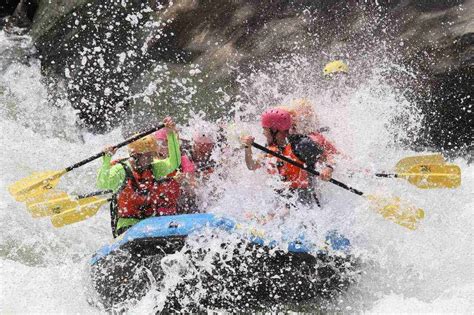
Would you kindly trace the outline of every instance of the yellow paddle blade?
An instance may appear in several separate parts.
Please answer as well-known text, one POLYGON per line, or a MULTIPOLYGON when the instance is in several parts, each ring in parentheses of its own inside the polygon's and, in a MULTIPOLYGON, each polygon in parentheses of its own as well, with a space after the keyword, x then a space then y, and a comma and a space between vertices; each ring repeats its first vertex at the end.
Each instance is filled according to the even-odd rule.
POLYGON ((82 221, 87 219, 93 216, 97 213, 101 206, 108 202, 108 199, 100 198, 95 196, 76 200, 72 206, 65 210, 61 213, 53 215, 51 219, 53 226, 58 228, 67 225, 82 221))
POLYGON ((420 220, 424 218, 425 214, 423 209, 410 205, 402 201, 398 197, 392 198, 383 198, 371 195, 367 197, 371 202, 371 205, 374 210, 383 216, 383 217, 411 230, 415 230, 420 220))
POLYGON ((27 201, 26 205, 31 215, 36 218, 58 214, 73 206, 77 200, 72 199, 66 192, 58 191, 53 191, 48 193, 39 195, 38 197, 33 200, 27 201))
POLYGON ((35 195, 39 195, 45 193, 49 191, 55 187, 59 181, 59 178, 66 173, 66 170, 62 170, 60 171, 53 171, 37 172, 14 183, 9 186, 8 189, 11 195, 18 201, 26 201, 31 197, 35 195))
POLYGON ((44 202, 45 200, 57 198, 65 193, 58 191, 54 189, 51 190, 43 191, 40 190, 36 191, 32 191, 31 194, 27 194, 21 195, 21 201, 26 203, 27 205, 30 204, 44 202))
POLYGON ((395 169, 397 173, 404 173, 409 172, 409 171, 414 165, 421 164, 442 164, 446 163, 444 158, 441 154, 437 153, 437 154, 426 155, 407 157, 402 159, 396 164, 395 169))
POLYGON ((414 165, 408 172, 397 174, 400 177, 405 178, 412 184, 422 189, 437 188, 455 188, 461 186, 461 169, 457 165, 447 164, 422 164, 418 165, 414 165))

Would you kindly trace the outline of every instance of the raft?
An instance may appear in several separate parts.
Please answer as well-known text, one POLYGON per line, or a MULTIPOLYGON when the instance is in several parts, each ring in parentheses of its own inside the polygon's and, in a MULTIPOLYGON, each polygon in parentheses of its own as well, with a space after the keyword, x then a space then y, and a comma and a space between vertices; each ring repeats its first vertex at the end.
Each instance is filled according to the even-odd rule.
POLYGON ((92 287, 96 292, 97 303, 107 310, 123 308, 138 301, 152 289, 167 295, 165 309, 172 311, 200 311, 211 308, 235 311, 250 311, 258 309, 267 309, 276 305, 305 303, 319 297, 331 298, 344 291, 353 280, 355 264, 350 253, 350 241, 335 231, 327 232, 325 248, 317 248, 306 241, 303 234, 292 241, 281 244, 267 239, 261 233, 247 229, 230 219, 206 213, 153 217, 141 221, 128 230, 112 243, 103 247, 94 254, 90 261, 92 287), (174 267, 179 266, 177 273, 183 277, 174 288, 165 290, 164 270, 174 267), (217 251, 204 246, 189 246, 186 241, 202 239, 219 244, 217 251), (174 259, 172 254, 178 254, 178 258, 174 259), (176 260, 181 260, 181 266, 176 260))

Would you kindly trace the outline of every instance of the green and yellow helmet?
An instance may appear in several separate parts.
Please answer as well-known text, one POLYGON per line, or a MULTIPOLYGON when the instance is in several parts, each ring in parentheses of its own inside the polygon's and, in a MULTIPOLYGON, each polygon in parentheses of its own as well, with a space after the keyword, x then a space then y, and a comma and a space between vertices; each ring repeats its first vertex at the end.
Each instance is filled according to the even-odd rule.
POLYGON ((340 73, 347 73, 349 72, 349 68, 348 65, 341 60, 337 60, 327 63, 323 70, 323 74, 326 76, 331 74, 340 73))

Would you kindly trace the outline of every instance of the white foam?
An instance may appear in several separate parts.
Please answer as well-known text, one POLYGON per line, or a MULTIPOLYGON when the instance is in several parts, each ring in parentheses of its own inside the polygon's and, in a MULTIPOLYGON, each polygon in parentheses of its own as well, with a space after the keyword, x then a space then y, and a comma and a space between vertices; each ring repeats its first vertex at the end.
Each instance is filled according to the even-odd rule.
MULTIPOLYGON (((240 80, 242 93, 236 108, 236 121, 232 132, 253 134, 261 144, 264 140, 257 121, 259 113, 268 106, 284 103, 294 98, 306 97, 314 103, 322 124, 331 128, 328 136, 349 159, 342 159, 335 173, 336 178, 368 193, 397 195, 425 209, 426 217, 418 230, 410 231, 384 219, 369 209, 366 200, 327 183, 321 185, 324 209, 303 209, 289 218, 287 223, 296 228, 303 221, 315 223, 316 229, 308 236, 316 243, 322 240, 325 231, 336 227, 351 239, 354 252, 363 257, 365 274, 336 307, 349 312, 389 313, 393 312, 416 313, 431 312, 473 313, 473 260, 472 229, 474 203, 472 167, 461 159, 453 161, 463 169, 463 186, 454 190, 419 190, 403 180, 375 179, 367 175, 347 176, 348 170, 390 170, 401 157, 418 154, 403 147, 418 130, 421 116, 414 107, 388 83, 377 69, 355 82, 349 82, 347 89, 334 93, 337 87, 320 79, 320 65, 301 56, 284 61, 240 80)), ((2 148, 0 159, 0 259, 2 274, 1 312, 16 313, 34 312, 95 313, 97 309, 90 307, 86 301, 88 286, 81 275, 90 255, 103 244, 111 240, 107 209, 87 221, 60 229, 53 228, 47 219, 31 219, 23 205, 14 201, 5 190, 8 184, 29 174, 34 170, 60 169, 98 152, 103 146, 122 140, 119 130, 103 136, 84 134, 85 144, 78 140, 81 133, 75 128, 73 110, 67 106, 54 110, 48 102, 37 62, 28 64, 6 63, 0 75, 0 133, 2 148), (63 128, 61 117, 66 117, 67 128, 63 128)), ((247 210, 264 214, 275 210, 272 186, 277 183, 263 171, 250 172, 243 165, 243 151, 237 150, 224 158, 227 166, 225 181, 215 176, 210 187, 201 189, 204 197, 216 189, 220 194, 215 201, 209 201, 209 209, 216 213, 240 219, 247 210)), ((71 192, 86 192, 94 190, 95 173, 100 162, 94 162, 66 176, 59 186, 71 192)), ((179 271, 169 268, 163 288, 157 288, 131 311, 137 313, 157 312, 156 304, 163 305, 163 295, 179 281, 179 271)), ((0 51, 19 45, 0 32, 0 51)), ((268 234, 277 239, 282 237, 280 229, 270 224, 265 227, 268 234)), ((202 116, 196 115, 192 125, 207 126, 202 116)), ((183 265, 187 261, 178 252, 175 258, 183 265)), ((217 252, 219 245, 207 244, 217 252)), ((185 135, 192 134, 189 128, 184 130, 185 135)))

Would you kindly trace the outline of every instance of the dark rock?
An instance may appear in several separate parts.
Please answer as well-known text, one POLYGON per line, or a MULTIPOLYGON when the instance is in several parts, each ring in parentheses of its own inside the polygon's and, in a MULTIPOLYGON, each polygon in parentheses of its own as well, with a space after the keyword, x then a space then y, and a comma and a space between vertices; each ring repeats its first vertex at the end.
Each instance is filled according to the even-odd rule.
POLYGON ((16 8, 20 0, 5 0, 0 3, 0 17, 2 17, 12 15, 16 8))
POLYGON ((292 53, 320 55, 321 50, 335 54, 365 56, 383 42, 393 54, 397 62, 409 66, 416 74, 416 94, 410 97, 427 112, 426 135, 420 145, 432 145, 448 149, 468 146, 472 109, 463 110, 472 92, 473 32, 474 0, 417 1, 405 0, 355 1, 290 1, 286 0, 264 1, 240 0, 202 1, 181 0, 173 1, 110 0, 106 3, 96 0, 40 0, 31 31, 42 59, 44 72, 56 78, 57 88, 63 86, 71 103, 77 110, 86 127, 97 132, 102 132, 124 120, 146 124, 154 122, 151 117, 172 114, 182 117, 192 108, 205 110, 212 117, 217 117, 229 111, 233 96, 238 95, 237 73, 244 74, 252 69, 292 53), (198 63, 201 72, 190 75, 198 63), (232 96, 222 102, 224 93, 232 96))
POLYGON ((9 32, 20 33, 26 33, 28 28, 30 27, 38 6, 37 0, 29 0, 11 1, 7 0, 6 4, 0 7, 0 16, 5 15, 7 16, 5 23, 5 30, 9 32), (13 12, 11 9, 14 7, 13 12))

